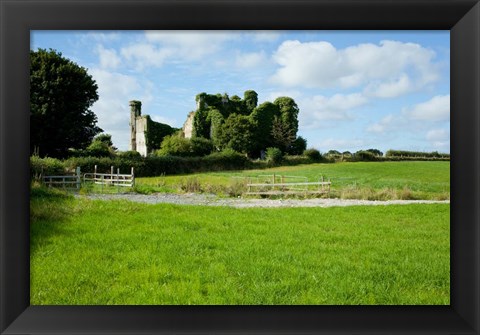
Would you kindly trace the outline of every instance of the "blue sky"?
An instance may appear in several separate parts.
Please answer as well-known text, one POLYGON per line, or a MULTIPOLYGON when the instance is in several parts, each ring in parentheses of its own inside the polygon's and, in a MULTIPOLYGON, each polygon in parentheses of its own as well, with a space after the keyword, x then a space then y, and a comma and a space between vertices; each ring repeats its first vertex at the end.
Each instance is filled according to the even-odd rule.
POLYGON ((98 118, 98 126, 111 135, 115 146, 122 150, 128 150, 129 136, 129 100, 142 100, 142 114, 148 114, 155 120, 176 127, 182 126, 189 112, 195 109, 195 96, 202 92, 243 96, 243 92, 252 89, 258 93, 260 103, 273 100, 280 96, 291 96, 299 106, 299 135, 307 139, 307 146, 325 152, 332 149, 352 152, 362 149, 376 148, 384 152, 389 149, 450 152, 450 31, 31 31, 31 49, 55 49, 88 71, 97 82, 99 98, 92 108, 98 118))

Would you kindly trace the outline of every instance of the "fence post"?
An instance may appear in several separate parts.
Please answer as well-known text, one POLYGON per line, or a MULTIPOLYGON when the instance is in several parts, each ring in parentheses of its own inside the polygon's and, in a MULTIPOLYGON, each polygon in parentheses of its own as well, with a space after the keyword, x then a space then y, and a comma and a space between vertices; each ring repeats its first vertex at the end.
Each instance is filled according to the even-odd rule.
POLYGON ((135 188, 135 184, 134 171, 134 167, 131 167, 131 172, 132 184, 131 182, 133 188, 134 186, 135 188))
POLYGON ((94 184, 96 181, 97 167, 97 165, 95 165, 94 168, 94 174, 93 179, 94 177, 94 184))
POLYGON ((113 187, 113 178, 114 168, 115 167, 111 166, 111 171, 110 178, 111 180, 110 181, 113 187))
POLYGON ((119 173, 120 175, 120 170, 121 169, 117 168, 117 193, 120 193, 120 178, 119 173))
POLYGON ((81 183, 81 169, 82 168, 78 167, 76 169, 77 182, 76 187, 77 185, 77 189, 80 189, 81 183))

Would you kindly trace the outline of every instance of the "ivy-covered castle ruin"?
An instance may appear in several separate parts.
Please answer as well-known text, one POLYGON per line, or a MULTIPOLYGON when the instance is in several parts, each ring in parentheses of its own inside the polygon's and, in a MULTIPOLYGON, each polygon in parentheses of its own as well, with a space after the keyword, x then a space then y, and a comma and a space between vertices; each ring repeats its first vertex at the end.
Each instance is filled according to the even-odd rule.
POLYGON ((230 149, 246 154, 252 157, 261 157, 261 152, 270 147, 275 147, 286 153, 296 153, 296 151, 303 150, 306 144, 305 140, 297 137, 299 108, 291 97, 279 97, 273 102, 266 101, 258 106, 258 94, 252 90, 244 91, 243 99, 235 95, 230 97, 226 94, 213 94, 201 93, 196 96, 196 110, 189 113, 182 129, 176 129, 164 124, 152 121, 149 116, 141 116, 141 101, 130 101, 131 113, 131 150, 135 150, 144 156, 160 147, 164 137, 175 133, 179 136, 188 139, 198 138, 210 141, 214 149, 218 151, 230 149))
POLYGON ((130 132, 131 130, 130 150, 139 152, 143 156, 145 156, 152 151, 159 148, 164 137, 174 133, 179 130, 166 124, 153 121, 149 115, 141 115, 141 102, 136 100, 129 101, 130 109, 130 132))

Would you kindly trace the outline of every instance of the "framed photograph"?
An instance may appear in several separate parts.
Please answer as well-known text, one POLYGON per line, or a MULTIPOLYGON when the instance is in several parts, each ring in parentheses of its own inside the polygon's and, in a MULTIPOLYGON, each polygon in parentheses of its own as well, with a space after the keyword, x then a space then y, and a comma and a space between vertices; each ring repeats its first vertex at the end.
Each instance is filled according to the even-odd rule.
MULTIPOLYGON (((479 190, 480 60, 480 5, 477 0, 387 1, 243 1, 101 1, 90 2, 37 0, 28 2, 1 0, 1 24, 0 205, 1 253, 0 330, 2 334, 78 333, 87 334, 118 333, 331 333, 480 334, 480 281, 478 268, 480 264, 479 190), (38 265, 30 250, 38 246, 32 236, 31 215, 41 215, 30 201, 30 165, 32 129, 31 80, 31 47, 48 49, 48 42, 42 42, 42 31, 51 34, 78 31, 78 46, 89 47, 88 40, 82 37, 92 32, 100 32, 94 38, 123 40, 122 49, 110 49, 97 45, 93 53, 99 57, 101 66, 93 71, 97 80, 113 73, 107 70, 120 66, 120 57, 131 61, 132 72, 146 66, 153 68, 166 59, 176 66, 173 73, 161 73, 171 79, 183 71, 207 78, 209 74, 180 61, 194 58, 201 54, 220 67, 237 66, 236 72, 251 70, 259 73, 268 66, 265 50, 281 66, 270 74, 271 89, 261 87, 262 99, 257 101, 256 87, 242 87, 233 73, 227 91, 199 93, 195 98, 197 115, 208 109, 210 118, 215 112, 226 119, 231 119, 219 106, 238 109, 237 125, 242 123, 242 113, 250 116, 268 99, 280 110, 282 103, 293 105, 300 100, 306 111, 300 120, 309 139, 315 138, 305 125, 345 118, 375 97, 397 97, 414 85, 428 91, 441 64, 430 63, 431 46, 442 47, 445 39, 437 43, 435 32, 448 32, 450 40, 441 61, 451 82, 444 91, 430 90, 430 101, 419 94, 417 104, 371 123, 362 125, 372 133, 392 131, 395 122, 403 128, 413 126, 412 120, 425 121, 424 115, 445 123, 435 129, 423 129, 428 140, 451 153, 449 194, 450 244, 437 244, 438 248, 449 249, 449 297, 443 296, 436 300, 403 298, 397 306, 389 300, 349 300, 345 303, 319 301, 306 295, 295 300, 270 299, 238 300, 233 289, 227 287, 233 298, 229 300, 188 299, 188 285, 183 295, 164 304, 146 298, 138 305, 127 300, 127 305, 78 300, 73 304, 67 299, 56 302, 48 299, 48 289, 42 292, 34 266, 38 265), (404 32, 424 34, 426 48, 404 41, 383 41, 378 45, 346 40, 335 50, 325 36, 335 31, 341 34, 354 31, 353 35, 370 34, 383 31, 385 35, 404 32), (338 75, 348 65, 362 63, 361 59, 378 49, 397 57, 407 57, 394 82, 381 76, 393 66, 385 63, 359 73, 338 75), (242 48, 216 57, 211 51, 234 36, 242 36, 242 48), (360 82, 366 85, 360 95, 354 90, 339 93, 331 90, 324 96, 314 92, 317 88, 329 89, 332 81, 338 86, 351 88, 360 82), (345 63, 329 69, 314 55, 320 49, 340 62, 340 53, 345 63), (170 50, 153 50, 141 42, 145 31, 150 32, 146 39, 170 43, 170 50), (170 31, 199 32, 190 36, 183 49, 178 44, 181 35, 161 34, 170 31), (251 40, 257 43, 271 43, 274 38, 277 44, 271 49, 255 50, 244 41, 251 40), (324 41, 309 39, 309 32, 324 31, 324 41), (315 102, 333 106, 320 114, 315 112, 315 102), (322 65, 326 68, 309 74, 308 67, 318 68, 322 65), (111 31, 130 31, 129 37, 121 33, 109 35, 111 31), (281 39, 278 32, 294 37, 281 39), (321 82, 320 77, 328 77, 331 82, 321 82), (221 36, 209 32, 229 32, 221 36), (293 80, 299 85, 289 87, 293 80), (234 91, 237 87, 247 91, 234 91)), ((130 116, 117 116, 126 125, 111 123, 115 144, 120 143, 122 151, 136 151, 145 157, 151 150, 152 139, 136 128, 161 126, 169 118, 144 119, 141 115, 142 102, 132 95, 129 106, 123 106, 130 116), (116 143, 116 126, 131 137, 116 143)), ((243 148, 241 139, 234 149, 258 160, 274 154, 260 150, 263 146, 243 148)), ((149 87, 162 83, 140 85, 125 74, 115 78, 140 88, 148 109, 149 87)), ((282 120, 271 124, 272 143, 282 146, 282 120)), ((186 121, 181 129, 185 138, 191 138, 188 110, 184 110, 186 121)), ((185 231, 200 229, 185 218, 185 231)), ((107 116, 109 106, 94 110, 100 115, 107 116)), ((444 221, 446 214, 430 212, 432 222, 442 215, 444 221)), ((124 208, 126 215, 135 215, 136 208, 124 208)), ((205 241, 205 251, 219 246, 205 241)), ((169 88, 181 97, 181 86, 169 88)), ((355 155, 377 155, 372 149, 355 155)), ((55 277, 55 264, 50 264, 51 280, 55 277)), ((294 256, 286 254, 279 258, 291 262, 294 256)), ((215 132, 212 120, 206 138, 215 132)), ((75 60, 81 58, 72 51, 68 56, 75 60)), ((221 143, 221 126, 215 143, 221 143)), ((213 274, 221 276, 223 270, 216 268, 213 274)), ((353 138, 345 138, 344 143, 354 143, 353 138)), ((95 294, 102 297, 100 284, 95 294)), ((436 232, 424 232, 433 239, 436 232)), ((350 153, 342 149, 341 158, 350 153)), ((166 100, 173 106, 176 100, 166 100)), ((204 290, 215 289, 206 285, 204 290)))

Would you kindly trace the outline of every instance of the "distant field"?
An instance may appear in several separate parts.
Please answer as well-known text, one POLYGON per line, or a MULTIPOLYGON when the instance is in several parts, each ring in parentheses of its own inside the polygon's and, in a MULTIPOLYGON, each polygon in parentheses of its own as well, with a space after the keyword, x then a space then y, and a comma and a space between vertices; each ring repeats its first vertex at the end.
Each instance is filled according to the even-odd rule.
POLYGON ((352 198, 376 200, 401 199, 416 199, 445 200, 450 199, 450 162, 404 161, 400 162, 350 162, 330 164, 316 164, 282 167, 260 170, 248 170, 244 171, 205 173, 187 175, 165 176, 137 179, 137 190, 141 192, 177 192, 182 189, 189 190, 189 186, 204 192, 227 193, 240 179, 233 177, 240 177, 255 176, 274 173, 283 175, 307 177, 311 181, 317 181, 323 176, 332 181, 332 191, 329 197, 352 198))
MULTIPOLYGON (((31 305, 57 305, 228 304, 331 304, 335 305, 380 304, 429 304, 448 305, 450 293, 450 256, 449 204, 324 208, 242 209, 169 205, 149 205, 123 201, 95 201, 34 189, 31 198, 31 305)), ((295 170, 315 173, 311 166, 295 170)), ((320 166, 324 172, 337 166, 320 166)), ((365 170, 365 182, 373 183, 365 170)), ((359 164, 356 176, 362 176, 359 164)), ((419 172, 425 181, 427 173, 419 172)))

